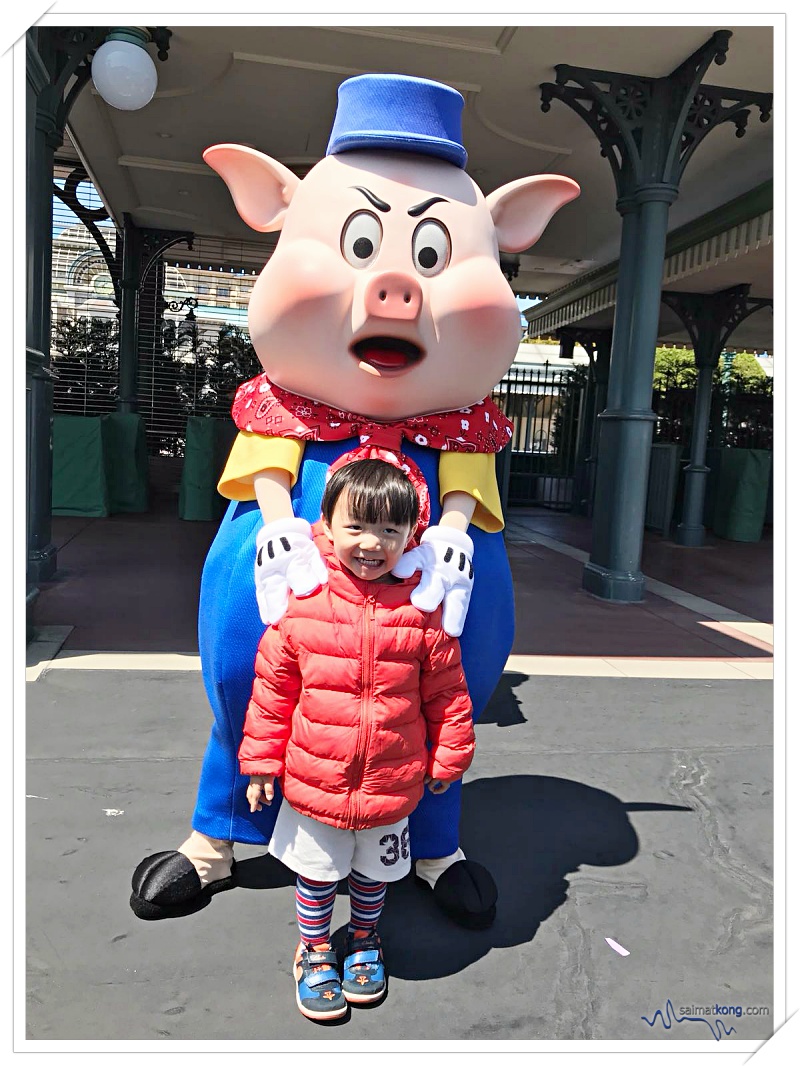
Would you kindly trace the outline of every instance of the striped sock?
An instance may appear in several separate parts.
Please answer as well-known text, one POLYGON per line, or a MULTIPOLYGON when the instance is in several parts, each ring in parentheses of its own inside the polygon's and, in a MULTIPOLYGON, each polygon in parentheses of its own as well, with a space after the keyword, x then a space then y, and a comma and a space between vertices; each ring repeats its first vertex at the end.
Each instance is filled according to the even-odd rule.
POLYGON ((338 882, 319 882, 297 875, 296 896, 297 919, 302 941, 307 945, 314 946, 329 942, 331 921, 338 886, 338 882))
POLYGON ((351 871, 348 879, 351 913, 348 932, 352 933, 358 930, 369 932, 373 931, 379 919, 384 903, 387 886, 386 882, 376 882, 355 871, 351 871))

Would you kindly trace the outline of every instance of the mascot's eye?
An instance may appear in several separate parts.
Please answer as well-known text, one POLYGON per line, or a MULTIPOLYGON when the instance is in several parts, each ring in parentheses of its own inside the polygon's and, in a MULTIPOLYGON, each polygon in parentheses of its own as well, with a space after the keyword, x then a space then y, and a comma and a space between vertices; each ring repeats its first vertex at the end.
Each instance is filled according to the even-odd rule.
POLYGON ((412 241, 412 252, 415 268, 422 276, 431 277, 436 275, 444 269, 449 259, 451 246, 448 232, 442 224, 435 220, 428 219, 422 222, 415 230, 412 241))
POLYGON ((373 261, 380 247, 382 236, 381 224, 376 216, 369 212, 362 211, 351 216, 346 223, 342 232, 341 245, 342 254, 346 261, 353 267, 360 268, 367 266, 373 261))

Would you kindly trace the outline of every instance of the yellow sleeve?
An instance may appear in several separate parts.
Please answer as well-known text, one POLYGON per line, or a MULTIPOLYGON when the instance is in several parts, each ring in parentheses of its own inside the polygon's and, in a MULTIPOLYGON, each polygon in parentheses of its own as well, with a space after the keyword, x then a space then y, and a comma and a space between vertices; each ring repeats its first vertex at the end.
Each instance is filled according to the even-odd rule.
POLYGON ((456 491, 468 493, 478 502, 471 523, 487 532, 497 532, 503 529, 504 523, 496 473, 496 459, 495 454, 442 452, 439 461, 439 485, 440 501, 448 493, 456 491))
POLYGON ((296 482, 304 448, 303 441, 287 438, 267 437, 241 430, 236 438, 217 487, 220 494, 227 499, 243 502, 256 499, 253 480, 256 475, 267 469, 281 469, 290 473, 292 488, 296 482))

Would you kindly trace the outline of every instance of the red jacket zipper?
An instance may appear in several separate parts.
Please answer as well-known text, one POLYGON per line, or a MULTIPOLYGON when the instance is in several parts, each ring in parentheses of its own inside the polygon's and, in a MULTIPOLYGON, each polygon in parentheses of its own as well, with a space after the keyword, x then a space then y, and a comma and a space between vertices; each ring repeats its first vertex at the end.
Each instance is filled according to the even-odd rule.
POLYGON ((362 687, 360 705, 360 714, 355 753, 351 766, 351 778, 353 789, 353 810, 352 819, 357 826, 360 815, 360 809, 358 792, 363 772, 370 729, 369 708, 373 678, 373 651, 372 647, 373 631, 373 623, 375 612, 375 596, 368 595, 365 601, 364 622, 362 638, 362 687))

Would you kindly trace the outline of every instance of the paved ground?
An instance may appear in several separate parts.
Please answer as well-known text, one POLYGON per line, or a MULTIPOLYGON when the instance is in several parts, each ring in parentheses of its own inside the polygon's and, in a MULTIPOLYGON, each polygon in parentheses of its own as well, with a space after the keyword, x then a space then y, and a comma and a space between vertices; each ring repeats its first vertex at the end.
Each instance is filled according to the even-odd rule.
MULTIPOLYGON (((382 928, 391 977, 390 1000, 376 1010, 354 1010, 345 1024, 326 1028, 302 1019, 294 1007, 289 961, 296 941, 290 876, 257 848, 239 848, 246 886, 216 897, 205 910, 184 919, 149 923, 136 919, 128 907, 130 872, 143 855, 177 845, 186 833, 209 718, 198 674, 52 670, 28 686, 28 1036, 32 1040, 342 1039, 563 1039, 714 1040, 716 1033, 703 1021, 650 1027, 641 1016, 689 1005, 772 1007, 771 902, 772 765, 769 685, 763 682, 506 676, 478 729, 478 754, 464 786, 464 848, 494 871, 500 892, 497 922, 488 932, 464 932, 436 913, 428 895, 410 880, 391 888, 382 928), (623 958, 608 946, 607 936, 631 952, 623 958)), ((765 1038, 771 1031, 770 1017, 741 1017, 725 1040, 765 1038)), ((334 925, 346 920, 346 899, 339 898, 334 925)))
MULTIPOLYGON (((645 530, 642 551, 642 571, 652 580, 691 590, 694 595, 712 600, 745 614, 755 615, 764 622, 771 622, 773 617, 772 575, 773 571, 772 526, 765 526, 761 540, 754 542, 736 542, 717 537, 707 529, 703 548, 686 548, 654 531, 645 530)), ((588 552, 591 548, 591 521, 585 517, 543 508, 515 509, 510 511, 510 521, 588 552)))
MULTIPOLYGON (((742 649, 718 643, 708 627, 698 629, 698 598, 726 608, 731 618, 737 615, 772 623, 772 545, 770 532, 758 543, 738 543, 710 537, 708 547, 688 550, 648 531, 645 536, 643 562, 649 593, 643 604, 621 606, 604 603, 581 590, 582 560, 591 545, 591 522, 586 518, 542 510, 512 510, 507 535, 518 604, 516 653, 550 655, 707 656, 742 653, 742 649), (691 598, 668 600, 657 593, 664 585, 684 591, 691 598)), ((178 521, 176 497, 155 497, 150 514, 116 514, 106 519, 54 518, 53 539, 58 548, 59 571, 56 580, 44 586, 36 608, 38 626, 71 625, 64 647, 68 650, 196 653, 199 586, 203 561, 218 526, 215 522, 178 521)))
MULTIPOLYGON (((37 624, 54 643, 31 646, 27 694, 28 768, 27 795, 28 1049, 45 1040, 361 1040, 414 1039, 726 1041, 763 1039, 772 1032, 771 1017, 743 1012, 772 1006, 772 733, 770 545, 743 545, 751 562, 741 588, 736 585, 736 546, 722 544, 704 553, 726 578, 693 582, 698 556, 687 555, 673 586, 660 571, 642 605, 612 608, 579 590, 586 526, 519 514, 508 528, 517 607, 517 642, 506 673, 478 728, 478 754, 464 784, 463 847, 492 870, 501 889, 497 921, 488 932, 466 932, 449 923, 412 879, 391 887, 382 927, 391 979, 390 1001, 329 1028, 306 1021, 296 1012, 289 969, 296 938, 290 875, 257 848, 237 848, 244 884, 191 917, 151 924, 136 919, 128 907, 131 870, 145 854, 176 846, 186 834, 210 716, 197 667, 194 613, 199 568, 214 525, 179 522, 158 512, 99 521, 60 518, 55 526, 63 574, 41 594, 37 624), (742 1016, 701 1013, 715 1007, 743 1007, 742 1016), (620 956, 606 937, 630 952, 620 956)), ((335 926, 346 921, 346 897, 336 903, 335 926)))

